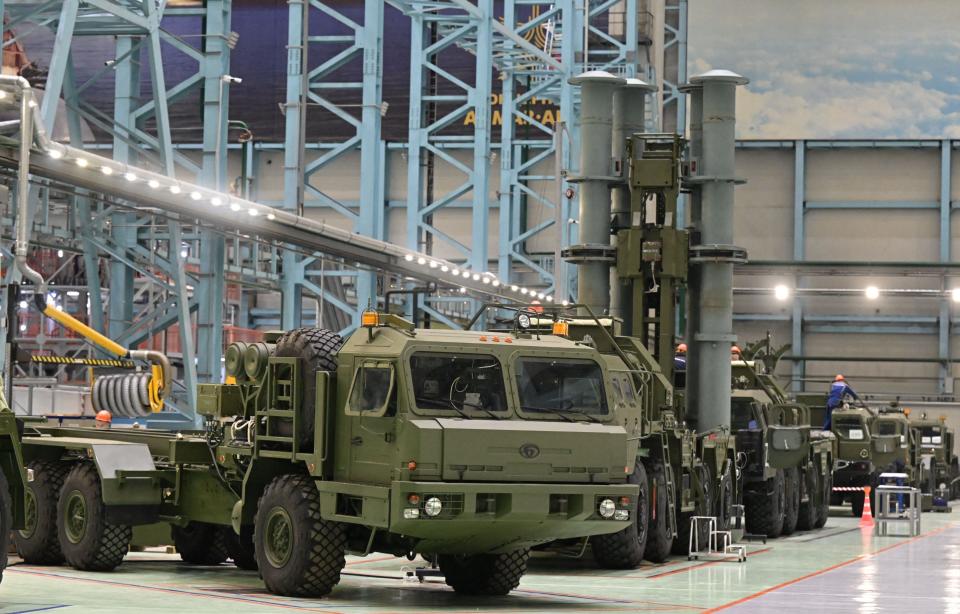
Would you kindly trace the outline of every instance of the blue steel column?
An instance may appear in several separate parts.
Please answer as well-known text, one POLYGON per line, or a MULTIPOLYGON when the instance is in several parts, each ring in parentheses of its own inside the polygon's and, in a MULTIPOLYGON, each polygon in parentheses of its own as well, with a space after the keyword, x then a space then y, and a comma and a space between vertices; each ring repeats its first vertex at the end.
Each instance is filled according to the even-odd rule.
MULTIPOLYGON (((284 189, 284 207, 296 211, 301 210, 304 194, 304 159, 305 101, 307 84, 306 67, 306 44, 308 32, 308 5, 306 0, 288 0, 287 80, 285 110, 284 189)), ((303 268, 297 255, 290 250, 284 250, 282 258, 283 267, 281 281, 282 300, 281 315, 281 327, 287 331, 299 326, 302 318, 302 290, 303 268)))
MULTIPOLYGON (((227 45, 226 36, 230 30, 231 0, 207 0, 203 45, 203 156, 201 184, 222 191, 226 185, 229 106, 229 85, 222 79, 230 71, 230 51, 227 45)), ((197 315, 197 377, 200 382, 220 382, 223 342, 223 318, 225 286, 225 238, 218 233, 202 230, 199 253, 199 282, 196 289, 196 297, 199 307, 197 315)))
MULTIPOLYGON (((951 140, 943 139, 940 145, 940 151, 939 228, 939 258, 942 263, 949 263, 951 259, 951 180, 952 166, 951 162, 952 146, 951 140)), ((948 383, 948 378, 953 376, 949 365, 951 332, 950 315, 950 303, 952 299, 948 294, 950 290, 944 282, 941 289, 945 295, 940 299, 938 329, 938 357, 943 362, 939 362, 939 393, 953 392, 953 385, 948 383)), ((942 279, 946 283, 946 276, 942 279)))
MULTIPOLYGON (((806 142, 798 139, 794 144, 794 178, 793 231, 793 261, 802 262, 805 258, 805 197, 806 167, 805 162, 806 142)), ((803 354, 803 311, 802 300, 795 291, 793 301, 791 320, 791 351, 793 355, 798 356, 803 354)), ((792 391, 801 393, 804 389, 805 364, 795 360, 792 364, 792 391)), ((800 274, 796 274, 794 278, 795 289, 799 289, 801 278, 800 274)))
POLYGON ((488 236, 490 209, 489 188, 491 140, 490 127, 491 111, 493 36, 492 30, 493 10, 493 0, 478 0, 478 8, 483 12, 483 17, 477 21, 477 44, 475 74, 475 84, 471 94, 475 112, 473 151, 473 169, 471 255, 470 262, 475 272, 482 272, 488 270, 488 236))
MULTIPOLYGON (((382 2, 368 0, 365 4, 365 13, 363 31, 363 62, 362 125, 360 129, 360 198, 359 215, 356 227, 357 232, 369 237, 384 238, 384 208, 382 182, 384 175, 381 152, 381 118, 383 63, 383 25, 384 7, 382 2)), ((360 271, 357 278, 357 307, 362 310, 369 305, 377 306, 376 273, 360 271)))
MULTIPOLYGON (((121 59, 115 66, 114 122, 118 126, 133 128, 135 122, 132 112, 140 91, 140 73, 139 52, 132 49, 139 42, 128 36, 120 36, 116 42, 116 57, 121 59)), ((109 309, 107 335, 113 339, 118 338, 133 320, 134 287, 134 271, 124 263, 112 258, 109 264, 110 278, 109 309)), ((136 215, 126 212, 120 212, 111 216, 111 233, 116 244, 123 249, 129 249, 137 245, 136 215)), ((131 149, 126 139, 117 133, 113 141, 113 158, 119 162, 134 164, 138 162, 131 154, 131 149)), ((97 267, 87 270, 88 276, 98 271, 97 267)), ((89 267, 93 260, 87 256, 85 261, 89 267)), ((87 248, 96 250, 95 246, 91 245, 87 248)), ((91 301, 91 312, 95 303, 91 301)))

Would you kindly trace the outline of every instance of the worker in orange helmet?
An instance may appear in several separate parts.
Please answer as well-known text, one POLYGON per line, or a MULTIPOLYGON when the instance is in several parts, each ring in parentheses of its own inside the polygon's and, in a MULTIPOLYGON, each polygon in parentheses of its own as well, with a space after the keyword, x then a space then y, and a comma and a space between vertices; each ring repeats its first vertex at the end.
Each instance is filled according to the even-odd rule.
POLYGON ((832 411, 842 405, 848 396, 859 401, 860 400, 855 391, 846 382, 843 374, 837 374, 834 379, 831 385, 826 406, 826 414, 824 426, 824 430, 830 430, 832 422, 832 411))
POLYGON ((738 359, 742 359, 741 355, 741 351, 739 347, 737 345, 733 345, 731 348, 731 354, 738 359))
POLYGON ((112 421, 112 417, 109 411, 105 410, 101 410, 96 414, 95 421, 95 427, 98 429, 107 429, 111 428, 112 421))

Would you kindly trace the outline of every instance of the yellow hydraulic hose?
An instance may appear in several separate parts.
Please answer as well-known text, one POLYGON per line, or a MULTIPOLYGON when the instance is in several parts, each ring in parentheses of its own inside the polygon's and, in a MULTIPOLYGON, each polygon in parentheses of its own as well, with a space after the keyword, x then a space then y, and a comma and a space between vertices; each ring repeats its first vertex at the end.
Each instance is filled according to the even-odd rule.
POLYGON ((108 352, 118 357, 123 357, 127 355, 128 351, 127 349, 76 319, 67 313, 57 309, 53 306, 49 304, 45 304, 41 310, 44 315, 54 320, 66 328, 77 333, 108 352))

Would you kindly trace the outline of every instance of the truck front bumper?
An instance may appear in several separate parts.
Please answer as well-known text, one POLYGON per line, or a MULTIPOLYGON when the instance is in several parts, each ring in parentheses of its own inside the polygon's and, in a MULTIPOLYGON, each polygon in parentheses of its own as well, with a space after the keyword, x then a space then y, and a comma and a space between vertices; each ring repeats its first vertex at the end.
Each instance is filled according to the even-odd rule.
POLYGON ((393 482, 390 496, 390 532, 417 539, 417 551, 425 553, 447 553, 504 552, 533 546, 555 540, 613 533, 628 527, 633 520, 639 491, 637 486, 628 484, 602 485, 402 482, 393 482), (615 517, 605 518, 600 515, 600 503, 608 499, 616 505, 615 517))

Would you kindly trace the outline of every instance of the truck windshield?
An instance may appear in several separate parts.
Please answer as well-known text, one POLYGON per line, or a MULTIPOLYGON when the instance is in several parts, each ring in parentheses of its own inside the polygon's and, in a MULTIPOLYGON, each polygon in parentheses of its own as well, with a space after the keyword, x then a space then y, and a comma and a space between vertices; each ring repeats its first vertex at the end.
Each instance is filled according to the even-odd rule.
POLYGON ((877 421, 877 431, 878 435, 884 436, 889 435, 897 435, 898 433, 897 425, 895 422, 883 421, 877 421))
POLYGON ((592 360, 574 359, 550 359, 527 357, 517 359, 516 368, 516 376, 521 410, 529 414, 551 414, 564 413, 592 416, 602 416, 608 413, 607 401, 603 381, 603 372, 599 365, 592 360))
POLYGON ((938 426, 930 426, 921 428, 921 445, 926 446, 938 446, 942 444, 941 428, 938 426))
POLYGON ((440 410, 467 416, 474 412, 507 412, 507 406, 503 374, 501 364, 495 357, 488 355, 453 354, 416 352, 410 357, 410 364, 416 408, 423 410, 440 410))
POLYGON ((859 420, 841 420, 835 419, 832 430, 839 438, 857 441, 866 439, 866 430, 863 425, 859 420))

